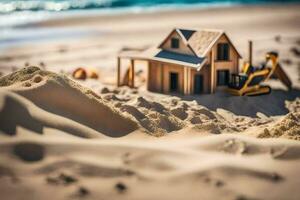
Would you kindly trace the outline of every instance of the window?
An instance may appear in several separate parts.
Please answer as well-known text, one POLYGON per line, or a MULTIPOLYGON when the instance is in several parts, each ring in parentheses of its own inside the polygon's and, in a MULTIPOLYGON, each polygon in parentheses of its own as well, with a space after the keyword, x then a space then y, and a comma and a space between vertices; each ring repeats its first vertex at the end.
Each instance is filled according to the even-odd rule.
POLYGON ((179 39, 175 38, 172 38, 171 41, 171 48, 179 48, 179 39))
POLYGON ((225 86, 229 84, 229 70, 217 70, 217 86, 225 86))
POLYGON ((229 44, 227 43, 219 43, 217 47, 217 60, 222 61, 228 61, 229 59, 229 44))

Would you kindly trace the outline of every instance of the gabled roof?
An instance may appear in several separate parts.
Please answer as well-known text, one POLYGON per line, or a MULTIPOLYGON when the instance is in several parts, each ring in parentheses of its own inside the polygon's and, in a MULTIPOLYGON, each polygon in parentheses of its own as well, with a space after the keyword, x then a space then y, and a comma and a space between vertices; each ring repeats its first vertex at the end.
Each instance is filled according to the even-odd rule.
POLYGON ((207 54, 222 35, 224 35, 231 44, 238 54, 241 57, 238 51, 237 51, 224 31, 220 30, 196 30, 178 29, 174 29, 165 39, 159 46, 159 48, 155 47, 144 51, 136 52, 123 52, 119 54, 119 57, 128 58, 143 59, 147 60, 147 59, 175 64, 180 65, 191 67, 200 70, 205 64, 207 60, 207 54), (183 41, 192 52, 195 55, 188 55, 169 51, 161 48, 164 43, 168 40, 175 31, 176 31, 183 41))
POLYGON ((206 55, 222 35, 226 35, 225 36, 231 44, 239 56, 240 57, 242 56, 241 55, 237 50, 232 43, 229 38, 223 30, 211 30, 207 29, 199 30, 192 30, 175 28, 166 38, 159 46, 159 48, 161 48, 163 44, 167 41, 174 31, 176 31, 182 39, 185 44, 190 48, 195 55, 196 56, 201 57, 205 57, 206 55))
POLYGON ((188 41, 188 43, 192 48, 194 52, 195 52, 197 56, 205 56, 207 52, 211 49, 215 42, 220 38, 223 33, 222 31, 214 31, 200 30, 202 31, 197 31, 192 35, 188 41))

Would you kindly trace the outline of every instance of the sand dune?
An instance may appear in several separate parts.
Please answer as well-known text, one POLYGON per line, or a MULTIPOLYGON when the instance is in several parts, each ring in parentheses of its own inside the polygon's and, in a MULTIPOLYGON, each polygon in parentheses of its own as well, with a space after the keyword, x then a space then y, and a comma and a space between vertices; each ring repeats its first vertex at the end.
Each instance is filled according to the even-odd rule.
POLYGON ((137 124, 130 119, 125 117, 114 109, 104 104, 100 97, 90 90, 86 89, 67 78, 63 76, 59 76, 53 73, 43 71, 36 67, 29 67, 16 72, 1 78, 0 81, 3 89, 12 91, 28 99, 40 108, 52 113, 65 117, 77 122, 97 131, 109 136, 114 137, 125 135, 137 129, 137 124), (116 121, 119 125, 115 125, 116 121))
MULTIPOLYGON (((287 103, 288 108, 292 111, 286 118, 286 120, 281 121, 280 117, 274 118, 270 118, 262 114, 257 114, 257 117, 238 116, 227 110, 219 108, 215 111, 210 110, 194 101, 185 101, 179 98, 174 97, 167 99, 162 99, 155 97, 151 100, 144 97, 140 93, 125 87, 117 89, 111 90, 107 88, 102 89, 102 94, 97 94, 91 90, 85 88, 76 83, 64 76, 41 70, 36 67, 25 68, 1 78, 0 83, 2 86, 2 90, 14 92, 16 94, 9 94, 10 100, 4 97, 8 106, 3 105, 3 116, 20 106, 19 111, 26 110, 19 101, 24 102, 21 96, 34 103, 37 109, 45 110, 47 113, 54 114, 75 122, 79 125, 100 133, 112 137, 119 137, 124 136, 136 130, 143 131, 155 136, 161 136, 185 130, 185 128, 189 128, 194 132, 200 132, 209 134, 232 133, 234 132, 239 133, 244 132, 254 127, 256 128, 256 132, 255 136, 262 137, 270 137, 270 134, 298 140, 299 138, 299 125, 297 121, 300 117, 297 113, 297 105, 287 103), (287 134, 279 133, 282 128, 283 131, 290 130, 287 134), (11 104, 16 104, 13 106, 9 106, 11 104), (114 123, 118 123, 117 127, 114 123)), ((26 126, 33 127, 35 132, 42 132, 42 126, 36 124, 34 120, 29 121, 25 120, 26 126)), ((20 119, 10 122, 14 128, 22 118, 30 119, 30 115, 23 111, 24 115, 20 115, 20 119)), ((227 97, 219 95, 218 99, 226 101, 227 97)), ((242 103, 244 98, 234 100, 242 103)), ((15 133, 15 128, 10 131, 10 133, 15 133)), ((257 107, 263 106, 258 103, 257 107)))
POLYGON ((0 118, 1 124, 0 129, 4 134, 9 135, 13 135, 17 134, 17 127, 20 126, 33 131, 42 135, 44 127, 48 127, 57 129, 68 133, 74 135, 81 137, 88 138, 95 138, 104 137, 103 135, 96 131, 90 128, 80 124, 72 120, 66 118, 46 111, 36 106, 25 98, 13 93, 1 90, 0 93, 0 99, 1 105, 0 118))
MULTIPOLYGON (((121 90, 111 91, 107 89, 104 95, 99 95, 77 84, 64 76, 41 70, 36 67, 29 67, 8 75, 0 79, 2 86, 2 90, 8 90, 24 97, 35 104, 39 108, 51 113, 67 118, 87 127, 104 134, 113 137, 120 137, 136 130, 139 126, 144 128, 149 133, 156 136, 161 136, 165 134, 183 129, 184 127, 191 126, 197 129, 217 134, 217 133, 233 131, 237 132, 242 131, 254 124, 264 124, 270 121, 258 118, 254 119, 245 117, 234 117, 228 118, 228 111, 216 113, 192 101, 180 101, 176 99, 172 99, 164 102, 148 100, 138 95, 130 95, 130 89, 125 87, 121 90), (118 125, 114 126, 117 121, 118 125)), ((31 121, 30 127, 35 127, 34 131, 38 132, 42 132, 42 127, 39 125, 33 125, 31 121)), ((14 106, 4 106, 9 113, 14 106)), ((28 114, 25 114, 19 117, 28 118, 28 114)), ((17 105, 17 99, 13 103, 17 105)), ((14 101, 10 101, 5 103, 8 104, 14 101)), ((21 107, 19 111, 24 110, 21 107)), ((17 123, 14 120, 13 124, 17 123)), ((11 130, 8 131, 15 132, 11 130)))
MULTIPOLYGON (((104 89, 105 93, 99 95, 107 102, 121 111, 133 116, 143 128, 144 128, 152 135, 161 136, 173 132, 183 131, 185 128, 189 128, 196 132, 206 132, 212 134, 216 134, 232 132, 238 133, 243 132, 254 127, 262 130, 267 127, 272 125, 279 120, 278 117, 270 118, 261 113, 257 113, 257 117, 239 116, 227 110, 219 108, 213 111, 200 104, 195 100, 191 101, 186 101, 178 97, 162 98, 150 95, 151 100, 141 93, 131 93, 131 89, 124 87, 118 89, 110 90, 106 88, 104 89)), ((219 101, 225 100, 219 103, 220 108, 229 100, 227 96, 216 94, 219 101)), ((234 100, 240 104, 245 103, 244 98, 234 100)), ((243 110, 250 112, 254 110, 250 105, 251 107, 243 110)), ((264 105, 257 104, 256 107, 264 107, 264 105)), ((214 98, 211 94, 209 98, 214 98)))

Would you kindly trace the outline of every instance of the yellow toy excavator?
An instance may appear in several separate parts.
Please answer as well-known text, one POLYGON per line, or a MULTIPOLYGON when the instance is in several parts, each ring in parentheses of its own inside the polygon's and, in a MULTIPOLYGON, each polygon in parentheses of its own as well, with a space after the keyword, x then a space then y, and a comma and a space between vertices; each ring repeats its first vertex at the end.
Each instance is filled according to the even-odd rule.
POLYGON ((253 67, 250 63, 246 63, 243 68, 241 74, 231 74, 231 81, 228 87, 227 91, 233 95, 244 96, 244 95, 251 96, 258 95, 267 94, 271 92, 271 88, 266 85, 261 84, 268 80, 272 76, 274 76, 280 80, 290 89, 292 88, 292 84, 290 80, 282 68, 278 61, 278 53, 274 52, 270 52, 266 54, 266 63, 260 67, 253 67), (272 61, 272 67, 267 67, 268 61, 272 61))

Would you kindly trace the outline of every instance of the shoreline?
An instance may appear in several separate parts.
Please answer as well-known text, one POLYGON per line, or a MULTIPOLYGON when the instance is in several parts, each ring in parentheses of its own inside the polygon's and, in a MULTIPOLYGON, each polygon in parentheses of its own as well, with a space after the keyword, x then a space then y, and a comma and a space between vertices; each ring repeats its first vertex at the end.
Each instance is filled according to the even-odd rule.
POLYGON ((288 8, 300 7, 300 3, 290 4, 283 4, 261 5, 235 5, 215 7, 199 7, 181 8, 179 9, 173 8, 165 10, 155 10, 148 12, 146 11, 145 13, 141 12, 133 13, 135 12, 113 13, 110 14, 106 13, 100 13, 96 14, 90 13, 86 13, 80 16, 72 15, 68 17, 62 18, 53 19, 49 19, 45 21, 31 24, 32 27, 36 27, 45 26, 49 27, 54 26, 59 26, 63 24, 65 26, 71 25, 72 26, 83 23, 87 23, 87 22, 91 23, 99 20, 103 21, 108 20, 119 20, 119 18, 133 19, 138 16, 144 18, 151 16, 159 15, 161 17, 175 17, 180 14, 187 15, 199 14, 199 10, 203 16, 209 13, 214 13, 220 11, 223 13, 226 13, 234 11, 241 13, 245 10, 254 9, 252 10, 276 9, 278 10, 288 8))
MULTIPOLYGON (((84 32, 82 39, 94 37, 95 33, 99 32, 108 36, 113 35, 126 34, 137 35, 143 33, 152 29, 156 31, 155 35, 167 32, 170 28, 179 27, 198 28, 198 24, 202 24, 201 27, 217 29, 223 29, 234 34, 241 31, 235 29, 246 24, 251 28, 251 26, 257 27, 262 25, 262 23, 254 24, 259 20, 265 20, 268 26, 276 26, 276 31, 285 32, 289 34, 277 33, 286 36, 295 36, 299 35, 296 18, 300 16, 296 14, 296 10, 300 8, 300 3, 291 4, 285 5, 278 4, 264 5, 254 5, 248 6, 240 5, 220 7, 185 8, 177 10, 172 9, 168 10, 157 10, 152 12, 138 13, 127 12, 121 13, 92 13, 88 12, 82 13, 69 13, 65 17, 63 13, 61 16, 47 19, 40 21, 17 26, 3 30, 2 38, 6 47, 10 47, 8 40, 17 41, 17 44, 11 47, 23 46, 22 42, 24 35, 19 33, 24 30, 32 33, 35 38, 40 38, 39 32, 43 32, 43 29, 58 30, 56 35, 63 31, 64 29, 68 32, 70 29, 74 29, 76 37, 70 35, 70 39, 76 39, 79 34, 76 32, 84 32), (279 21, 287 17, 286 22, 280 22, 283 26, 288 25, 288 27, 279 29, 273 21, 279 21), (250 16, 252 12, 256 12, 256 16, 250 16), (242 24, 233 26, 228 23, 236 24, 240 23, 242 24), (286 31, 293 25, 292 31, 286 31), (159 20, 163 22, 164 26, 160 25, 159 20), (147 22, 149 26, 142 25, 147 22), (200 22, 195 22, 198 17, 200 22), (290 26, 288 23, 294 23, 290 26), (18 41, 21 41, 19 46, 18 41)), ((265 31, 266 27, 259 27, 265 31)), ((29 40, 26 38, 26 45, 29 40)), ((251 36, 246 38, 250 40, 251 36)), ((44 40, 47 42, 47 38, 44 40)))
POLYGON ((300 3, 291 2, 286 4, 278 3, 273 3, 265 4, 267 3, 257 4, 231 4, 203 6, 185 6, 178 8, 175 6, 160 8, 150 8, 143 11, 139 10, 142 8, 123 9, 119 9, 87 10, 79 10, 63 11, 62 13, 58 13, 58 16, 54 16, 37 22, 33 22, 21 25, 14 26, 14 28, 31 27, 43 27, 60 26, 63 22, 64 26, 69 25, 75 25, 81 23, 95 21, 100 19, 100 17, 103 22, 107 19, 117 19, 125 17, 126 19, 130 18, 132 19, 136 17, 147 17, 155 15, 159 15, 163 17, 168 16, 177 16, 178 14, 189 15, 195 14, 200 11, 204 14, 206 14, 219 11, 226 12, 236 11, 242 13, 238 10, 243 10, 256 9, 254 10, 275 9, 279 10, 281 9, 299 7, 300 3))

